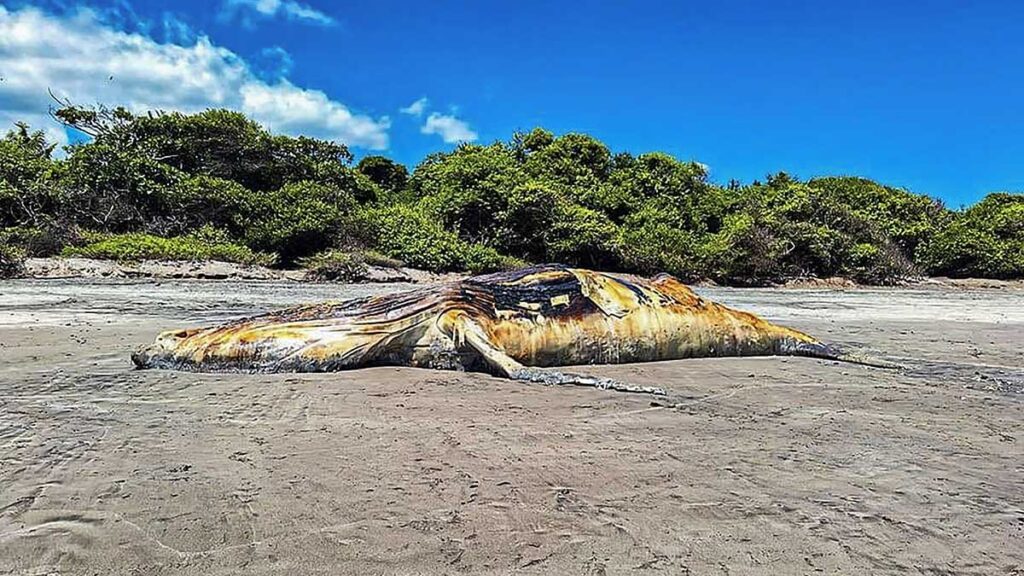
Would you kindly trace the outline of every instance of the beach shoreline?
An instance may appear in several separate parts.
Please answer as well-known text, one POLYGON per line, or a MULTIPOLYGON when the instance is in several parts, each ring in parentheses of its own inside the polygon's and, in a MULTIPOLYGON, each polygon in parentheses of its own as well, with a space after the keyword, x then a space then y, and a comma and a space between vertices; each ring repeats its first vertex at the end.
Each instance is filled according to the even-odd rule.
MULTIPOLYGON (((306 269, 278 269, 260 266, 217 261, 153 261, 123 262, 85 258, 26 258, 23 272, 17 278, 30 279, 78 279, 86 281, 108 279, 273 281, 320 283, 325 281, 308 277, 306 269)), ((783 289, 816 290, 896 289, 989 290, 1024 290, 1024 280, 1007 280, 976 278, 921 277, 908 279, 891 287, 859 284, 847 278, 832 277, 828 278, 795 278, 769 287, 783 289)), ((364 276, 356 281, 363 283, 408 283, 427 284, 457 279, 469 275, 465 273, 441 274, 408 267, 390 267, 367 265, 364 276)), ((700 281, 694 285, 709 287, 719 286, 711 281, 700 281)))

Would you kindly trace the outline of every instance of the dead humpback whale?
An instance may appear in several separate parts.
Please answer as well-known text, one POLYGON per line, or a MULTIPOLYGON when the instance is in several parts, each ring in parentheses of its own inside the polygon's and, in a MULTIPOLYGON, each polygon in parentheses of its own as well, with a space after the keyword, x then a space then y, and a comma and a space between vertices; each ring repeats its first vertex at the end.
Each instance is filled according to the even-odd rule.
POLYGON ((630 385, 608 379, 539 369, 545 367, 584 364, 640 362, 701 357, 780 355, 816 357, 884 367, 896 365, 827 345, 806 334, 768 322, 752 314, 734 310, 701 297, 675 278, 665 274, 648 279, 626 274, 606 273, 552 264, 474 277, 400 293, 290 308, 211 327, 166 331, 151 345, 132 355, 136 367, 202 371, 304 372, 334 371, 378 365, 397 365, 449 370, 484 371, 513 379, 552 384, 574 384, 625 391, 664 394, 659 388, 630 385))

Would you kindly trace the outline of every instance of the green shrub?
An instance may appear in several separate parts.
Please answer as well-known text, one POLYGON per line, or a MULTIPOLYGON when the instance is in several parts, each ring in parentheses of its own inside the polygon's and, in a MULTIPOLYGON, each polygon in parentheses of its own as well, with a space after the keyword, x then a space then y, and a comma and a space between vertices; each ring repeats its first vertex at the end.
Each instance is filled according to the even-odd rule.
POLYGON ((51 219, 56 210, 55 187, 50 184, 54 163, 51 157, 55 145, 47 142, 42 131, 30 131, 28 125, 19 122, 0 141, 0 228, 23 225, 36 226, 51 219))
POLYGON ((556 215, 552 207, 560 201, 559 194, 550 186, 531 182, 514 187, 505 195, 502 210, 494 216, 495 237, 491 246, 504 253, 516 254, 535 261, 546 259, 548 233, 555 220, 556 215))
POLYGON ((245 244, 255 250, 278 253, 281 264, 288 265, 300 258, 326 250, 345 229, 351 213, 356 205, 354 198, 346 191, 330 186, 313 182, 289 183, 278 190, 246 195, 241 208, 235 217, 234 226, 239 230, 245 244))
POLYGON ((516 258, 503 255, 492 248, 479 244, 465 244, 463 250, 463 268, 471 273, 478 274, 519 268, 529 265, 526 261, 516 258))
POLYGON ((505 231, 499 217, 508 211, 508 195, 527 179, 512 150, 501 142, 486 146, 463 144, 450 153, 430 155, 415 169, 409 185, 421 202, 420 206, 444 228, 453 231, 463 240, 497 246, 505 231))
MULTIPOLYGON (((207 176, 234 181, 249 190, 258 191, 276 190, 289 183, 310 180, 333 183, 353 157, 344 145, 315 138, 274 135, 261 125, 239 112, 220 109, 213 109, 193 114, 156 112, 144 115, 135 115, 122 108, 108 109, 101 106, 97 109, 68 106, 57 110, 55 114, 63 121, 94 137, 91 143, 78 147, 79 152, 89 147, 111 151, 126 157, 145 158, 182 173, 207 176)), ((119 167, 96 165, 103 173, 100 178, 116 177, 119 167)), ((133 174, 122 174, 131 179, 133 174)))
POLYGON ((382 191, 393 197, 401 195, 408 183, 409 175, 405 166, 382 156, 372 155, 362 158, 356 166, 356 170, 367 177, 371 181, 380 187, 382 191))
POLYGON ((625 268, 649 275, 665 272, 685 280, 696 280, 707 276, 702 244, 703 238, 690 231, 674 226, 669 216, 651 207, 640 210, 627 218, 620 228, 619 244, 622 255, 622 263, 625 268))
POLYGON ((918 245, 930 238, 950 220, 952 214, 939 201, 924 195, 915 194, 905 190, 882 185, 865 178, 851 177, 822 177, 808 181, 809 186, 823 192, 825 196, 848 207, 864 218, 874 223, 907 258, 912 257, 918 245))
POLYGON ((24 252, 18 247, 0 242, 0 279, 16 277, 20 275, 24 269, 24 252))
POLYGON ((62 165, 54 184, 60 191, 56 217, 60 220, 106 232, 119 233, 143 230, 168 212, 168 196, 187 175, 133 147, 123 147, 104 140, 75 145, 69 157, 62 165))
POLYGON ((847 256, 847 262, 844 266, 844 275, 862 284, 881 285, 890 285, 902 280, 918 275, 918 270, 903 254, 899 248, 892 244, 880 246, 866 243, 860 243, 853 246, 847 256))
POLYGON ((297 263, 307 270, 306 279, 321 281, 331 281, 354 282, 362 280, 367 277, 369 266, 388 268, 399 268, 404 266, 403 262, 371 250, 362 250, 350 251, 338 249, 332 249, 312 256, 300 259, 297 263))
POLYGON ((63 257, 80 257, 126 261, 158 260, 179 261, 193 261, 216 260, 245 264, 263 265, 268 266, 274 264, 275 258, 271 255, 252 251, 248 247, 228 242, 225 234, 211 229, 205 229, 193 234, 171 238, 166 238, 140 233, 132 233, 90 238, 91 242, 81 247, 66 247, 62 252, 63 257))
POLYGON ((369 244, 386 256, 398 259, 413 267, 438 272, 466 270, 480 272, 503 269, 517 263, 502 256, 493 249, 477 244, 464 242, 454 232, 444 229, 421 205, 399 205, 364 210, 361 216, 361 226, 369 244))
POLYGON ((956 216, 953 222, 918 247, 916 258, 918 263, 929 275, 944 275, 954 277, 1018 278, 1024 276, 1024 194, 993 193, 987 196, 977 204, 956 216))
POLYGON ((297 263, 307 270, 306 279, 321 281, 331 281, 354 282, 365 278, 368 271, 367 263, 363 255, 358 252, 350 252, 339 250, 331 250, 301 259, 297 263))
POLYGON ((545 142, 527 156, 525 163, 525 169, 533 178, 574 187, 587 188, 595 186, 607 178, 612 166, 612 158, 607 146, 592 136, 576 133, 569 133, 554 138, 549 142, 545 142))
POLYGON ((546 244, 547 259, 574 265, 581 265, 596 268, 613 269, 619 267, 618 231, 616 226, 605 214, 579 205, 566 203, 554 206, 554 222, 547 233, 546 244))
POLYGON ((161 209, 150 220, 146 227, 147 231, 163 236, 181 235, 206 226, 222 229, 231 229, 238 237, 244 233, 244 219, 247 215, 242 212, 248 197, 255 194, 235 182, 205 175, 181 177, 171 186, 162 191, 161 209))
POLYGON ((379 252, 372 250, 360 250, 359 253, 367 265, 376 266, 386 268, 401 268, 406 266, 405 262, 398 259, 389 257, 379 252))
POLYGON ((961 220, 947 227, 919 247, 916 260, 930 275, 937 276, 966 277, 1009 277, 1014 267, 1010 256, 1003 245, 990 231, 974 226, 969 222, 961 220))
POLYGON ((584 204, 596 209, 601 209, 617 220, 633 212, 648 209, 654 206, 667 217, 674 219, 680 228, 699 234, 708 230, 709 221, 715 229, 722 213, 721 199, 714 193, 716 188, 707 183, 707 168, 694 162, 682 162, 665 153, 655 152, 640 155, 634 158, 630 155, 620 155, 616 157, 615 165, 606 184, 602 187, 600 197, 592 194, 580 199, 584 204))
POLYGON ((384 255, 401 260, 413 267, 434 271, 449 271, 461 269, 464 258, 464 244, 454 232, 444 229, 439 223, 432 219, 417 205, 396 205, 387 207, 366 209, 361 216, 361 226, 373 247, 384 255))
POLYGON ((28 257, 44 257, 56 255, 60 252, 64 245, 70 243, 75 235, 73 230, 61 229, 54 227, 41 228, 20 226, 0 230, 0 243, 5 243, 17 247, 28 257))
POLYGON ((792 247, 773 233, 770 223, 745 213, 736 213, 727 218, 721 230, 709 238, 706 248, 713 278, 728 283, 748 285, 763 285, 775 282, 785 277, 787 272, 783 264, 784 257, 792 247))

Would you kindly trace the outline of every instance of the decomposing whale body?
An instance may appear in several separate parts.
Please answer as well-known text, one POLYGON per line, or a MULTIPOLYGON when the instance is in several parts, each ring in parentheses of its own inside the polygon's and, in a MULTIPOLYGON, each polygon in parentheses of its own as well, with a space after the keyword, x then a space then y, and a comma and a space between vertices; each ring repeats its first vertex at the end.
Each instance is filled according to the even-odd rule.
POLYGON ((596 377, 561 373, 540 368, 569 365, 638 362, 702 357, 780 355, 817 357, 887 367, 893 364, 854 353, 845 353, 810 336, 704 299, 673 277, 662 274, 652 279, 552 265, 539 265, 515 271, 485 275, 394 294, 291 308, 211 327, 163 332, 154 344, 135 353, 132 358, 137 367, 203 371, 302 372, 334 371, 381 365, 397 365, 449 370, 479 370, 514 379, 553 384, 574 384, 664 395, 662 389, 631 385, 596 377))

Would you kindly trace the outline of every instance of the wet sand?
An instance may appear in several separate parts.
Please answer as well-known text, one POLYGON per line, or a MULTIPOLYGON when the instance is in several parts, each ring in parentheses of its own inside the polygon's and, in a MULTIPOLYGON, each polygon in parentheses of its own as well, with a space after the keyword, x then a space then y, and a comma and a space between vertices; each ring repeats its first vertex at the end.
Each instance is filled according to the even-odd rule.
POLYGON ((865 346, 909 365, 903 373, 803 358, 709 359, 575 369, 638 384, 662 385, 685 399, 675 410, 652 405, 648 397, 592 390, 525 385, 482 375, 386 367, 326 375, 207 375, 131 370, 127 354, 165 328, 215 321, 299 302, 399 289, 403 287, 182 281, 130 283, 26 280, 0 283, 0 573, 29 574, 622 574, 1022 574, 1024 567, 1024 290, 701 290, 708 296, 836 342, 865 346))

